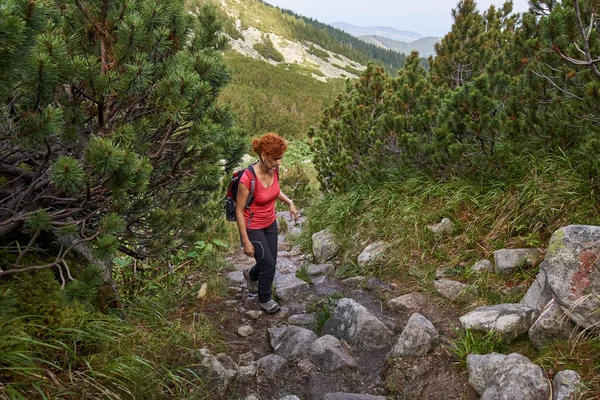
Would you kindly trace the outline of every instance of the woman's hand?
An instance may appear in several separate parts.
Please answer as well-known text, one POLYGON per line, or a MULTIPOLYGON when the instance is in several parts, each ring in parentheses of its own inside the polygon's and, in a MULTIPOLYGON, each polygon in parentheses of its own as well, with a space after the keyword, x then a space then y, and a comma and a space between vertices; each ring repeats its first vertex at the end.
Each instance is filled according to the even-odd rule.
POLYGON ((292 201, 289 205, 290 218, 294 220, 294 221, 296 224, 299 216, 297 209, 292 201))
POLYGON ((254 247, 251 242, 247 241, 249 242, 244 242, 244 252, 246 256, 251 257, 254 255, 254 247))

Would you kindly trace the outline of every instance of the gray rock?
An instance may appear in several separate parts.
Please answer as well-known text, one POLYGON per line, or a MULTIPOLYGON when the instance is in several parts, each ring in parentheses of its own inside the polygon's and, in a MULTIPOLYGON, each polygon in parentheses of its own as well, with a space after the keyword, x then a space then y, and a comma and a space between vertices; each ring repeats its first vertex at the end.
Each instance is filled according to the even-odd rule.
POLYGON ((274 352, 284 358, 291 361, 303 357, 307 352, 311 345, 318 337, 313 331, 301 327, 293 326, 288 326, 277 338, 275 341, 274 352))
POLYGON ((370 277, 372 278, 369 278, 365 285, 365 289, 372 291, 381 292, 391 292, 395 290, 395 287, 389 283, 375 277, 370 277))
POLYGON ((429 320, 420 314, 414 312, 409 319, 406 325, 395 344, 388 355, 391 358, 401 358, 415 356, 420 356, 428 353, 433 349, 437 342, 439 334, 437 330, 429 320))
POLYGON ((282 373, 289 365, 287 360, 280 356, 275 354, 271 354, 261 358, 257 362, 257 373, 268 378, 272 378, 276 377, 282 373))
POLYGON ((286 301, 290 301, 299 297, 307 295, 310 291, 310 287, 308 283, 304 281, 292 274, 286 274, 284 275, 280 275, 276 277, 274 283, 276 296, 282 300, 286 301))
POLYGON ((358 257, 358 266, 361 268, 367 268, 380 265, 384 262, 384 255, 386 250, 389 246, 389 243, 382 241, 376 241, 376 242, 369 244, 361 253, 358 257))
POLYGON ((228 273, 226 276, 226 278, 232 282, 239 284, 245 283, 245 280, 243 276, 243 272, 241 271, 235 271, 228 273))
POLYGON ((521 266, 531 266, 539 256, 539 250, 535 248, 525 248, 523 249, 502 249, 498 250, 493 253, 496 272, 502 274, 507 274, 512 272, 521 266))
POLYGON ((490 384, 491 380, 493 379, 494 375, 499 369, 507 356, 496 352, 484 355, 469 354, 466 359, 469 378, 469 383, 479 395, 482 395, 490 384))
POLYGON ((391 310, 397 312, 407 312, 411 313, 420 312, 427 306, 428 301, 427 296, 421 293, 417 292, 413 292, 408 294, 398 297, 392 299, 387 302, 387 307, 391 310))
POLYGON ((550 384, 542 368, 534 364, 528 358, 516 353, 512 353, 505 358, 500 367, 493 376, 489 385, 481 396, 481 400, 525 399, 530 400, 548 400, 550 396, 551 390, 550 384))
POLYGON ((441 234, 450 233, 454 230, 454 225, 450 219, 448 218, 443 218, 439 223, 435 223, 427 225, 427 229, 432 232, 437 234, 441 234))
POLYGON ((356 368, 357 366, 356 362, 349 353, 347 349, 343 347, 340 341, 332 335, 324 335, 313 342, 310 348, 309 353, 311 360, 317 363, 320 367, 329 372, 347 368, 356 368))
POLYGON ((329 320, 325 323, 322 329, 322 334, 331 334, 339 339, 343 339, 350 343, 369 349, 380 348, 385 347, 391 339, 392 333, 381 321, 374 316, 363 306, 351 299, 347 298, 339 299, 338 304, 329 320))
POLYGON ((485 306, 477 309, 459 318, 463 329, 470 329, 478 331, 488 332, 493 330, 497 333, 501 335, 506 342, 510 342, 522 334, 528 331, 532 325, 536 314, 536 309, 518 304, 497 304, 499 305, 485 306))
POLYGON ((485 271, 486 271, 490 272, 494 270, 494 267, 492 263, 488 260, 484 259, 479 261, 472 266, 472 271, 477 273, 481 273, 485 271))
POLYGON ((246 384, 253 382, 254 378, 255 377, 257 372, 257 368, 253 365, 249 365, 247 366, 239 366, 237 370, 237 376, 236 380, 241 383, 246 384))
POLYGON ((248 395, 248 396, 243 399, 245 400, 258 400, 260 399, 256 396, 257 395, 252 394, 248 395))
POLYGON ((333 264, 311 264, 307 266, 306 270, 308 274, 308 275, 312 276, 325 275, 329 275, 333 274, 335 269, 333 265, 333 264))
POLYGON ((314 313, 310 313, 308 314, 299 314, 293 315, 288 318, 288 322, 290 325, 305 326, 314 326, 315 322, 315 315, 314 313))
POLYGON ((325 230, 312 234, 312 246, 313 254, 318 263, 323 263, 335 257, 339 250, 339 245, 335 243, 335 239, 333 235, 329 230, 325 229, 325 230))
POLYGON ((278 242, 278 251, 289 251, 292 249, 292 245, 290 243, 284 242, 278 242))
POLYGON ((571 225, 562 228, 553 233, 548 246, 545 259, 541 266, 547 277, 547 282, 553 297, 561 306, 567 315, 578 325, 588 328, 600 325, 600 314, 598 310, 600 306, 600 268, 598 268, 598 254, 600 254, 600 226, 571 225))
POLYGON ((300 398, 294 395, 287 395, 285 396, 280 398, 279 400, 300 400, 300 398))
POLYGON ((447 266, 443 267, 441 267, 437 269, 435 275, 436 279, 445 278, 451 277, 456 275, 458 270, 457 267, 447 266))
POLYGON ((561 340, 567 340, 575 328, 575 326, 559 305, 553 300, 551 300, 528 331, 529 338, 532 343, 538 350, 553 342, 561 340))
POLYGON ((229 369, 223 366, 221 362, 207 349, 199 349, 196 354, 200 360, 199 365, 195 368, 198 368, 201 375, 206 379, 205 383, 209 385, 214 391, 222 395, 227 391, 237 374, 237 370, 229 369))
POLYGON ((277 338, 286 330, 287 326, 282 326, 280 327, 272 327, 267 329, 268 334, 271 347, 274 349, 277 338))
POLYGON ((355 288, 360 286, 364 284, 366 279, 364 276, 357 276, 353 277, 347 278, 341 281, 343 285, 348 287, 355 288))
POLYGON ((336 393, 328 393, 323 396, 322 400, 386 400, 386 397, 382 396, 379 396, 364 394, 346 393, 338 392, 336 393))
POLYGON ((253 328, 252 327, 248 325, 246 325, 238 327, 237 332, 237 334, 241 337, 246 337, 250 336, 253 332, 253 328))
POLYGON ((238 359, 238 363, 245 366, 254 364, 255 362, 255 357, 254 352, 250 351, 239 355, 238 359))
POLYGON ((544 271, 540 270, 536 277, 535 281, 533 283, 529 288, 527 292, 521 300, 520 303, 521 304, 534 308, 539 312, 545 307, 552 298, 552 294, 548 285, 547 286, 547 281, 546 276, 544 271))
POLYGON ((444 297, 453 301, 455 300, 468 298, 473 295, 476 289, 467 284, 460 282, 448 279, 437 279, 433 281, 436 291, 444 297))
POLYGON ((553 383, 553 400, 575 400, 575 395, 581 382, 581 378, 577 372, 572 370, 565 370, 559 372, 554 376, 553 383))
POLYGON ((311 281, 313 282, 312 289, 313 294, 320 297, 325 297, 344 292, 343 289, 338 282, 338 281, 327 276, 321 276, 311 281))
POLYGON ((259 310, 247 310, 245 314, 248 318, 256 320, 257 319, 263 314, 263 312, 259 310))
POLYGON ((219 353, 215 356, 223 366, 227 369, 233 370, 237 370, 238 368, 238 364, 230 357, 225 353, 219 353))

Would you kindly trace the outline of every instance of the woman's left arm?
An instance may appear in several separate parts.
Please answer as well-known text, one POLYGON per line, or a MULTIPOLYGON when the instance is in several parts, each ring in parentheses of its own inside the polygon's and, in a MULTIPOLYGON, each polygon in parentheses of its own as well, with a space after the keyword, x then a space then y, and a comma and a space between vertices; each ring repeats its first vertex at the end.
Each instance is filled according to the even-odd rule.
POLYGON ((291 199, 281 191, 280 191, 277 197, 277 198, 285 203, 289 205, 290 218, 292 218, 296 223, 298 219, 298 212, 294 204, 292 199, 291 199))

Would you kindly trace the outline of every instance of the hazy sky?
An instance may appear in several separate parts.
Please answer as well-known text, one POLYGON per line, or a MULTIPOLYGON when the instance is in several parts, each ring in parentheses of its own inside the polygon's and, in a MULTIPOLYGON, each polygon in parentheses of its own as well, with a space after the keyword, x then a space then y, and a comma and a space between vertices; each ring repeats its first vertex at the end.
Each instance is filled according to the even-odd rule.
MULTIPOLYGON (((361 26, 387 26, 402 30, 410 30, 428 36, 442 36, 450 30, 452 24, 451 9, 456 7, 458 0, 265 0, 268 4, 291 10, 298 14, 316 19, 325 23, 344 22, 361 26)), ((478 0, 477 3, 481 11, 493 4, 498 8, 503 4, 504 0, 478 0)), ((522 12, 528 9, 527 0, 513 0, 513 12, 522 12)))

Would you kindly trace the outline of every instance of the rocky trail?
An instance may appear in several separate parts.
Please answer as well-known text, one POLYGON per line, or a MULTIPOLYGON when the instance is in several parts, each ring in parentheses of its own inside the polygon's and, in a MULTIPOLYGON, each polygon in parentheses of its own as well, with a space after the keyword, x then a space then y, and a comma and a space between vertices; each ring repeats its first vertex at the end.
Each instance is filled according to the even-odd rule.
MULTIPOLYGON (((239 249, 228 257, 236 271, 228 273, 229 299, 203 306, 201 311, 217 323, 227 344, 227 353, 214 354, 208 349, 198 350, 203 376, 210 378, 207 382, 211 398, 249 400, 289 400, 482 399, 506 399, 557 400, 594 397, 574 397, 581 379, 574 370, 559 371, 553 377, 519 353, 503 354, 467 355, 467 371, 448 347, 456 337, 455 327, 499 334, 508 342, 527 333, 534 346, 540 348, 550 341, 569 337, 577 328, 569 319, 572 308, 564 307, 560 289, 565 285, 553 277, 571 274, 572 286, 581 281, 581 265, 573 255, 583 251, 590 266, 586 251, 600 252, 600 227, 574 226, 562 227, 553 237, 537 278, 519 303, 483 306, 463 316, 455 303, 396 284, 359 276, 341 280, 335 277, 336 262, 327 263, 335 254, 333 238, 325 231, 313 235, 313 254, 306 254, 286 242, 286 232, 281 233, 274 288, 275 297, 282 307, 278 313, 270 315, 261 311, 257 298, 247 290, 242 271, 255 263, 239 249)), ((503 273, 538 255, 538 249, 501 249, 494 254, 494 264, 484 259, 471 267, 477 273, 484 269, 497 273, 503 273)), ((439 270, 434 285, 441 296, 452 300, 474 294, 464 283, 454 281, 439 270)), ((376 242, 366 247, 357 260, 359 265, 376 261, 386 244, 376 242)), ((288 220, 292 232, 300 230, 303 220, 296 227, 288 220)), ((599 304, 591 303, 585 307, 597 310, 599 304)), ((286 218, 288 213, 279 213, 279 218, 286 218)), ((582 318, 579 310, 573 317, 582 318)), ((596 277, 590 276, 594 287, 596 277)), ((572 290, 564 296, 573 297, 572 290)))
POLYGON ((273 315, 262 312, 256 297, 247 290, 242 271, 253 266, 253 259, 246 257, 239 249, 228 258, 237 270, 228 274, 230 298, 205 310, 218 320, 229 349, 227 355, 205 353, 205 362, 222 365, 210 373, 216 377, 213 383, 214 398, 250 399, 366 399, 476 399, 478 394, 469 386, 467 373, 459 369, 456 358, 444 346, 453 335, 453 326, 458 325, 458 313, 450 307, 440 305, 438 300, 419 293, 409 294, 390 308, 387 301, 408 293, 399 287, 374 278, 355 277, 343 280, 334 277, 335 264, 311 264, 311 255, 303 254, 298 247, 290 247, 283 232, 280 236, 277 272, 274 282, 276 297, 283 309, 273 315), (390 359, 389 355, 411 316, 416 311, 432 323, 440 334, 430 338, 418 333, 408 339, 408 351, 429 352, 418 357, 390 359), (319 316, 327 306, 331 317, 319 331, 315 330, 319 316), (310 284, 296 277, 296 272, 303 267, 310 278, 310 284))

